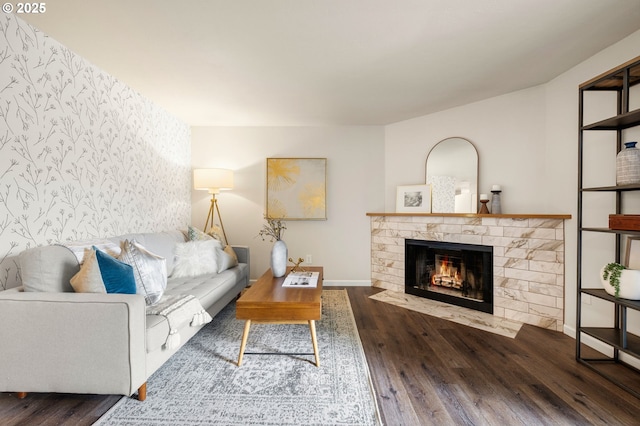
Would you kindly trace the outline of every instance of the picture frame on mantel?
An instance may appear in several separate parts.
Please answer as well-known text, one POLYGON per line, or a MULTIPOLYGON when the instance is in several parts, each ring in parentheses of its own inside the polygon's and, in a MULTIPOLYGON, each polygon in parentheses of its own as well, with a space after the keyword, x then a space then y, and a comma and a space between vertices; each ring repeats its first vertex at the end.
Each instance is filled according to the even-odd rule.
POLYGON ((396 205, 396 213, 431 213, 431 185, 427 184, 421 184, 417 185, 397 186, 396 205))
POLYGON ((266 217, 287 220, 326 220, 326 180, 327 158, 267 158, 266 195, 266 217))

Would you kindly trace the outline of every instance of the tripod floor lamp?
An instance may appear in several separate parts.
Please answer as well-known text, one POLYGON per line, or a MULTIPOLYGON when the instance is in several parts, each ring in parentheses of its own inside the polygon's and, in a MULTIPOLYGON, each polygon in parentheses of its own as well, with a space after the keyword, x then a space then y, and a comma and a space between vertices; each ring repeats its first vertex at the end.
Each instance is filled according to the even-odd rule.
POLYGON ((225 244, 229 244, 227 238, 219 210, 216 196, 222 190, 229 190, 233 188, 233 171, 226 169, 221 169, 215 168, 213 169, 194 169, 193 173, 194 189, 199 190, 208 190, 212 197, 209 212, 203 229, 205 233, 214 227, 214 216, 217 213, 225 244))

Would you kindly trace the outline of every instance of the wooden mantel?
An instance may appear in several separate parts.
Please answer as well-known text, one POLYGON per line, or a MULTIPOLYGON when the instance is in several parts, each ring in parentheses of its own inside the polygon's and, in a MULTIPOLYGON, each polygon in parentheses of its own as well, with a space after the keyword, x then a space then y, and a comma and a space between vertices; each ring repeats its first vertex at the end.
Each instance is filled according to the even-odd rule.
POLYGON ((472 218, 495 218, 518 219, 571 219, 571 214, 484 214, 462 213, 410 213, 367 213, 366 216, 404 216, 427 217, 449 217, 472 218))

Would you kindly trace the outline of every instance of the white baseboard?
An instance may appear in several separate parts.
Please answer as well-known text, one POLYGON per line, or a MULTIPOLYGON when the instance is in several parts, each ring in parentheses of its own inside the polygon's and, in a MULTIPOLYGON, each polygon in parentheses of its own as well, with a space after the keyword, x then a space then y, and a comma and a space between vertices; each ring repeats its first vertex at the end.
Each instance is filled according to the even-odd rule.
POLYGON ((575 332, 575 328, 572 327, 567 325, 568 324, 564 324, 563 329, 563 333, 575 339, 576 334, 575 332))
POLYGON ((371 280, 326 280, 326 278, 323 282, 323 287, 338 286, 364 287, 371 287, 372 285, 371 280))
MULTIPOLYGON (((581 339, 581 343, 585 343, 584 344, 607 356, 612 356, 613 352, 612 347, 604 343, 603 342, 583 333, 581 339)), ((576 337, 576 331, 574 327, 569 326, 565 324, 563 329, 565 334, 575 339, 576 337)))

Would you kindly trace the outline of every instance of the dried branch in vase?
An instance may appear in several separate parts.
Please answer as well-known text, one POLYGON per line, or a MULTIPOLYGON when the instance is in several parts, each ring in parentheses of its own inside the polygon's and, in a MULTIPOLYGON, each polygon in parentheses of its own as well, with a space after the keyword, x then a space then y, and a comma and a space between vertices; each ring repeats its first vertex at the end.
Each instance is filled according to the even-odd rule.
POLYGON ((258 235, 262 238, 263 242, 267 238, 269 238, 271 242, 281 240, 285 230, 286 230, 286 223, 280 219, 276 218, 270 218, 265 215, 266 224, 264 224, 258 235))

